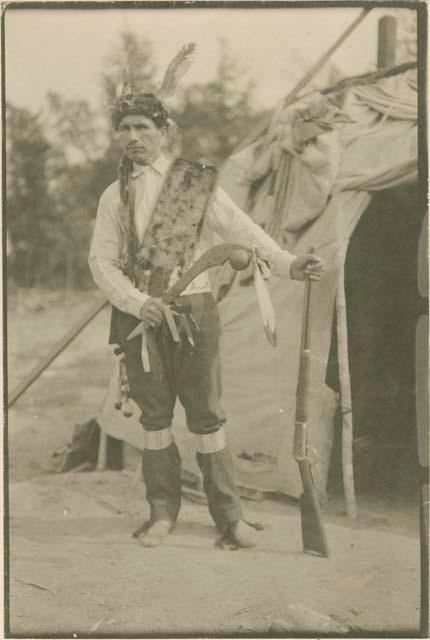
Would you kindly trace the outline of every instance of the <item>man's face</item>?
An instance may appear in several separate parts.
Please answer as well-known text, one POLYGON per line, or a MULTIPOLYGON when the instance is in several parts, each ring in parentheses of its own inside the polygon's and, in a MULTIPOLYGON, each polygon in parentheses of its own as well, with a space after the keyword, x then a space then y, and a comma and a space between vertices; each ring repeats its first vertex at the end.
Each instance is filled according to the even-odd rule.
POLYGON ((157 127, 152 120, 142 115, 127 115, 121 120, 118 131, 118 137, 122 148, 130 160, 138 164, 143 165, 151 164, 157 159, 161 152, 164 144, 165 137, 163 131, 157 127))

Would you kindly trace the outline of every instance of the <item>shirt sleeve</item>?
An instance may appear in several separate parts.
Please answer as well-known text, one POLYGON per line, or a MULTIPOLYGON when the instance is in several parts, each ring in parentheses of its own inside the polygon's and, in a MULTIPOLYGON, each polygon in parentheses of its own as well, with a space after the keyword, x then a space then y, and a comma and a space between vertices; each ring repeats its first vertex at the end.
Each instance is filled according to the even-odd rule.
POLYGON ((213 232, 226 241, 257 247, 262 257, 268 260, 274 273, 287 278, 291 278, 291 266, 295 256, 283 249, 258 225, 233 202, 224 189, 217 187, 207 217, 207 224, 208 230, 213 232))
POLYGON ((92 242, 89 257, 89 266, 95 282, 111 303, 116 308, 139 318, 142 305, 148 299, 148 295, 138 290, 123 272, 121 268, 121 256, 124 239, 119 219, 118 206, 112 193, 108 189, 100 199, 92 242))

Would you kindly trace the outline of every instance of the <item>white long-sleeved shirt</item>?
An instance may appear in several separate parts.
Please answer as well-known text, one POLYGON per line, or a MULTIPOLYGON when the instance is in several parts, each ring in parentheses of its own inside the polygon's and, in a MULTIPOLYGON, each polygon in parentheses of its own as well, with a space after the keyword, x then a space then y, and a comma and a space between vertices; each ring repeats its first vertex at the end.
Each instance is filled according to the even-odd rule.
MULTIPOLYGON (((126 240, 120 216, 120 203, 119 184, 117 180, 105 190, 100 199, 89 259, 89 265, 95 282, 114 306, 123 311, 139 318, 141 307, 148 298, 148 294, 139 291, 122 271, 120 262, 126 240)), ((222 188, 216 187, 215 192, 207 211, 200 238, 196 250, 194 260, 208 249, 221 241, 238 243, 249 247, 256 246, 272 266, 273 272, 286 277, 290 277, 290 269, 294 256, 282 249, 234 203, 222 188)), ((142 240, 161 191, 163 182, 171 162, 163 153, 151 166, 135 165, 132 175, 136 188, 135 213, 135 225, 138 238, 142 240)), ((204 271, 184 290, 183 295, 195 293, 207 292, 211 290, 208 275, 204 271)), ((175 269, 170 280, 171 286, 179 276, 175 269)))

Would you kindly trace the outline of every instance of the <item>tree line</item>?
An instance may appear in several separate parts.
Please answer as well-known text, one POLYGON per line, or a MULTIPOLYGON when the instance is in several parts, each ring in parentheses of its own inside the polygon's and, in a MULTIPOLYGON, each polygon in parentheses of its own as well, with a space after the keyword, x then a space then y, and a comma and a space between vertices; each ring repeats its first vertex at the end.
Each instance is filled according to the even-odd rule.
MULTIPOLYGON (((106 105, 114 99, 117 87, 124 79, 124 67, 136 85, 155 90, 155 79, 159 76, 149 41, 138 39, 130 30, 119 33, 119 41, 106 60, 100 75, 102 101, 99 108, 94 108, 86 99, 71 100, 54 91, 47 93, 44 108, 37 113, 6 102, 6 180, 7 272, 8 287, 87 288, 93 284, 86 264, 99 196, 115 178, 121 150, 110 128, 106 105)), ((243 83, 244 71, 231 56, 224 42, 220 42, 220 59, 215 77, 204 83, 196 83, 181 89, 171 116, 179 127, 182 153, 187 158, 218 165, 224 160, 262 114, 253 104, 253 85, 251 81, 243 83)))

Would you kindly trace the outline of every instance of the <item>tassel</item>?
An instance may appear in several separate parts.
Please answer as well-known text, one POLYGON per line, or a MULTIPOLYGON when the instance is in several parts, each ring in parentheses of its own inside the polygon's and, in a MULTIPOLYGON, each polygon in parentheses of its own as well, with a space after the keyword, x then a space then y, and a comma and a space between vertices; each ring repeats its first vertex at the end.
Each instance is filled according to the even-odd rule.
POLYGON ((128 399, 124 404, 123 406, 123 410, 122 410, 124 417, 126 417, 127 418, 132 416, 133 414, 133 408, 131 403, 130 403, 128 399))
POLYGON ((119 371, 119 379, 120 385, 119 398, 118 402, 115 406, 118 408, 122 408, 122 412, 125 417, 131 417, 133 414, 133 409, 132 405, 129 400, 129 383, 127 373, 125 360, 125 356, 121 354, 120 358, 119 371), (119 407, 117 407, 118 403, 119 407))
POLYGON ((116 410, 121 410, 122 406, 121 385, 121 378, 122 380, 121 371, 121 359, 125 356, 120 356, 119 366, 118 371, 118 385, 117 398, 115 402, 114 406, 116 410))
POLYGON ((125 417, 131 417, 133 413, 133 408, 129 400, 129 388, 128 377, 127 377, 125 361, 124 360, 123 377, 122 400, 122 412, 125 417))
POLYGON ((129 203, 129 178, 131 174, 132 170, 132 161, 123 153, 121 157, 120 162, 118 168, 118 175, 120 191, 120 197, 122 202, 126 205, 129 203))

